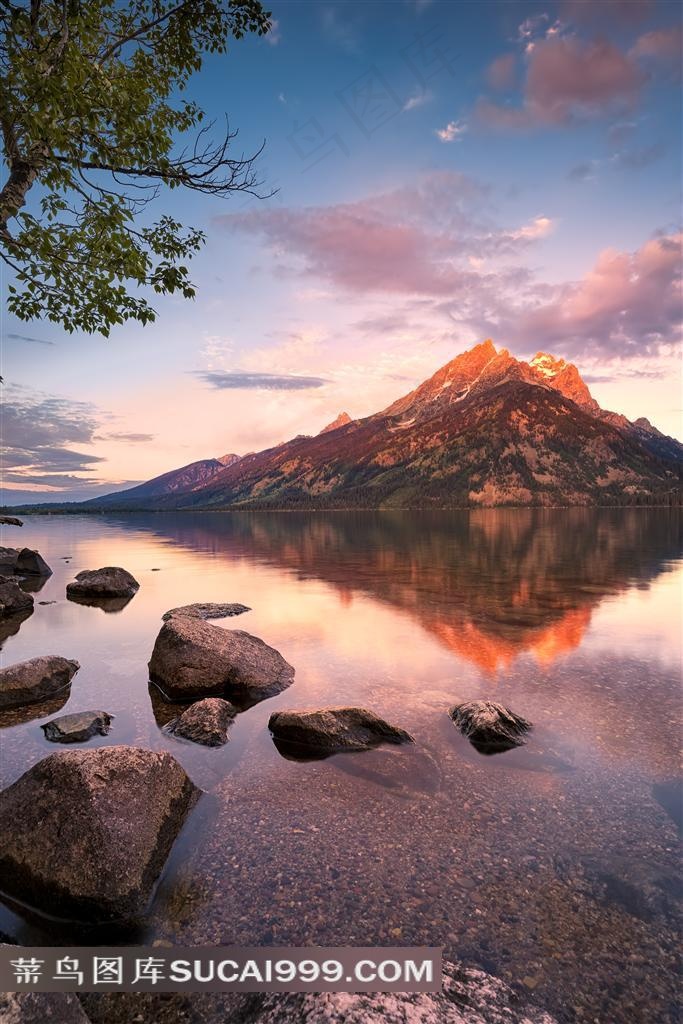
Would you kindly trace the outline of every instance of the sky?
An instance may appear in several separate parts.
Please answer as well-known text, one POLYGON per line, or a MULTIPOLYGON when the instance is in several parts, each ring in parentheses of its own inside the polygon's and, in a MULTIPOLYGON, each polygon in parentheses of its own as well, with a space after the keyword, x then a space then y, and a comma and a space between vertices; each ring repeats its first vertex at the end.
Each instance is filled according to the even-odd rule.
POLYGON ((206 231, 207 245, 191 264, 197 299, 154 298, 158 318, 152 325, 122 324, 109 336, 68 334, 46 321, 22 322, 2 311, 2 501, 79 500, 125 487, 202 458, 259 450, 300 434, 316 433, 343 410, 355 418, 381 410, 464 350, 488 337, 522 359, 543 350, 576 363, 600 404, 634 419, 644 415, 667 434, 681 437, 681 26, 679 4, 641 0, 565 0, 559 3, 404 0, 332 3, 272 1, 273 28, 268 37, 244 39, 205 63, 188 90, 209 115, 239 131, 234 150, 249 154, 266 142, 258 165, 264 199, 237 194, 221 199, 177 191, 160 195, 154 210, 206 231))

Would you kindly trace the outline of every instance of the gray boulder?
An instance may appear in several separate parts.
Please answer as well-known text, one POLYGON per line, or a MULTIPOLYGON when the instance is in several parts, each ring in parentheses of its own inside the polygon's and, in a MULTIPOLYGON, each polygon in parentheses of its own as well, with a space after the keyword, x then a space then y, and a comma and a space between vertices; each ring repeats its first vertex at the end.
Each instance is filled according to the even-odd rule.
POLYGON ((200 792, 171 754, 127 746, 112 746, 86 750, 63 751, 46 757, 0 794, 0 873, 6 894, 35 908, 49 908, 50 914, 62 918, 98 921, 129 919, 144 912, 173 843, 200 792))
POLYGON ((0 710, 35 703, 49 699, 70 686, 73 677, 80 667, 78 662, 54 655, 39 657, 4 667, 0 671, 0 710))
POLYGON ((18 583, 12 579, 4 579, 0 576, 0 617, 9 616, 25 612, 32 611, 34 606, 34 598, 29 594, 22 590, 18 583))
POLYGON ((95 598, 132 598, 138 590, 140 585, 130 573, 119 567, 104 567, 96 570, 83 570, 76 575, 75 580, 67 585, 66 591, 68 597, 95 598))
POLYGON ((52 571, 38 551, 26 548, 23 548, 19 553, 15 566, 15 571, 21 575, 28 575, 44 577, 48 577, 52 575, 52 571))
POLYGON ((217 619, 239 615, 252 610, 247 606, 237 603, 222 604, 218 603, 197 603, 174 608, 164 613, 161 620, 166 621, 175 616, 187 616, 204 620, 217 619))
POLYGON ((524 744, 524 735, 532 729, 532 723, 515 714, 503 705, 489 701, 469 701, 450 708, 449 715, 455 724, 476 749, 483 753, 493 753, 505 751, 524 744))
POLYGON ((104 736, 109 734, 113 716, 103 711, 84 711, 65 715, 46 723, 41 726, 45 734, 46 739, 53 742, 66 743, 84 742, 98 734, 104 736))
POLYGON ((442 990, 432 993, 318 993, 264 994, 253 997, 253 1015, 248 1018, 254 1024, 289 1024, 293 1021, 303 1024, 448 1024, 557 1024, 554 1018, 542 1010, 524 1005, 511 988, 501 980, 476 969, 444 961, 442 968, 442 990))
POLYGON ((371 749, 383 743, 400 744, 414 742, 413 737, 403 729, 393 726, 366 709, 353 707, 342 707, 310 711, 277 711, 270 716, 268 727, 278 746, 307 749, 326 755, 344 751, 359 751, 371 749))
POLYGON ((173 616, 162 627, 157 637, 149 665, 150 678, 157 684, 166 696, 173 700, 196 700, 209 696, 221 696, 237 698, 239 702, 255 702, 279 692, 291 684, 294 677, 294 670, 279 653, 260 639, 242 631, 223 629, 194 617, 173 616))
POLYGON ((170 733, 184 739, 207 746, 214 747, 224 745, 228 739, 228 729, 238 711, 230 702, 220 698, 206 698, 193 704, 180 715, 168 724, 167 729, 170 733))
POLYGON ((6 525, 23 526, 23 522, 19 518, 11 516, 0 515, 0 525, 6 525))

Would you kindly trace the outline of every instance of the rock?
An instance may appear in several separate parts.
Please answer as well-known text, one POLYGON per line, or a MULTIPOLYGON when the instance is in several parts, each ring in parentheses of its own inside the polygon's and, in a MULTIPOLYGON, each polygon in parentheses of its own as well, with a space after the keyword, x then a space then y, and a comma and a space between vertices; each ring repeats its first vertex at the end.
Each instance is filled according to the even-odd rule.
POLYGON ((53 697, 61 691, 69 687, 73 677, 80 667, 77 661, 67 659, 60 656, 53 655, 39 657, 4 667, 0 671, 0 710, 43 701, 53 697))
POLYGON ((0 617, 9 616, 33 610, 34 604, 34 600, 31 595, 23 591, 16 581, 9 579, 2 579, 0 576, 0 617))
POLYGON ((52 571, 38 551, 26 548, 23 548, 19 553, 14 570, 21 575, 31 575, 43 577, 47 577, 52 575, 52 571))
POLYGON ((18 518, 10 516, 0 515, 0 525, 12 525, 22 527, 24 523, 18 518))
POLYGON ((144 912, 174 841, 200 792, 171 754, 127 746, 109 746, 96 749, 58 752, 41 761, 0 794, 0 873, 6 895, 60 918, 98 921, 128 919, 144 912))
POLYGON ((139 584, 130 573, 120 567, 105 567, 95 570, 83 570, 76 575, 75 580, 67 585, 66 591, 69 598, 132 598, 139 589, 139 584))
POLYGON ((242 631, 226 630, 196 618, 184 616, 174 616, 162 626, 156 640, 149 666, 150 677, 171 700, 196 700, 208 696, 225 696, 238 699, 238 703, 258 701, 281 691, 293 682, 294 670, 279 653, 260 639, 242 631))
POLYGON ((276 711, 270 716, 268 727, 279 748, 311 750, 328 755, 343 751, 359 751, 371 749, 382 743, 402 744, 414 742, 413 737, 403 729, 393 726, 366 709, 351 707, 343 707, 309 711, 276 711))
POLYGON ((109 734, 113 716, 103 711, 85 711, 62 716, 42 725, 46 739, 53 742, 67 743, 84 742, 98 734, 104 736, 109 734))
POLYGON ((168 732, 187 740, 207 746, 216 747, 225 744, 228 739, 228 728, 237 713, 237 709, 229 702, 221 698, 206 698, 193 704, 179 716, 169 723, 167 727, 168 732))
POLYGON ((0 547, 0 568, 6 571, 9 570, 14 571, 20 553, 20 549, 5 547, 0 547))
POLYGON ((290 1024, 291 1020, 303 1024, 418 1024, 556 1024, 555 1019, 540 1009, 523 1005, 511 988, 502 981, 482 971, 445 961, 442 967, 442 990, 432 993, 321 993, 263 994, 253 997, 253 1016, 249 1016, 250 1024, 290 1024))
MULTIPOLYGON (((0 993, 0 1021, 4 1024, 91 1024, 76 995, 64 992, 37 992, 24 991, 0 993)), ((21 950, 20 946, 16 955, 20 955, 21 950)))
POLYGON ((470 701, 450 708, 449 714, 453 721, 463 734, 480 753, 491 754, 511 749, 524 744, 523 736, 532 728, 532 724, 500 704, 489 701, 470 701))
POLYGON ((226 604, 212 603, 198 603, 171 609, 163 614, 162 620, 167 621, 174 616, 187 616, 204 620, 229 617, 242 614, 251 610, 248 606, 237 603, 226 604))

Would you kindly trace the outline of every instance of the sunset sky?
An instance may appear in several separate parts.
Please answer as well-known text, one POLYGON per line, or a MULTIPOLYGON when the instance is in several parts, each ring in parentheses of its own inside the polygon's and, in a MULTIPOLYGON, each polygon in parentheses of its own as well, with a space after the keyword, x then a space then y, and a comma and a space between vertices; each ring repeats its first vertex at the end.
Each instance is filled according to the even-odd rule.
POLYGON ((153 219, 165 212, 206 231, 209 243, 191 265, 197 300, 155 299, 156 324, 121 326, 109 337, 66 334, 50 323, 2 317, 3 443, 8 446, 3 476, 4 501, 82 499, 143 480, 198 459, 260 449, 302 433, 315 433, 344 409, 354 418, 380 410, 463 350, 487 337, 523 359, 541 349, 576 362, 600 405, 635 418, 643 415, 668 434, 681 437, 680 351, 681 33, 678 3, 605 0, 551 4, 401 0, 391 2, 273 3, 274 29, 268 38, 242 40, 226 57, 209 59, 190 90, 213 118, 228 112, 238 151, 251 152, 266 140, 259 171, 272 198, 219 200, 175 191, 158 198, 153 219))

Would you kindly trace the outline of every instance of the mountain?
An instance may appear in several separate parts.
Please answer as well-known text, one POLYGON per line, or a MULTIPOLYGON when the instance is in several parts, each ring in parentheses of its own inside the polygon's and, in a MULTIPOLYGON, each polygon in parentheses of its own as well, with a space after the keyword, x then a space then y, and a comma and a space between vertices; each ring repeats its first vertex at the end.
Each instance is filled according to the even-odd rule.
POLYGON ((427 508, 523 505, 680 504, 683 444, 662 434, 642 418, 633 423, 621 415, 600 409, 574 365, 540 351, 529 363, 518 359, 488 340, 451 360, 420 386, 375 415, 353 421, 344 413, 315 436, 300 436, 264 451, 226 460, 206 460, 127 491, 88 502, 92 506, 165 509, 286 508, 427 508))
POLYGON ((224 468, 232 466, 241 457, 233 453, 217 458, 196 461, 179 469, 170 471, 132 488, 91 499, 83 504, 95 508, 110 507, 122 508, 127 507, 150 507, 155 501, 192 492, 194 488, 202 486, 224 468))

